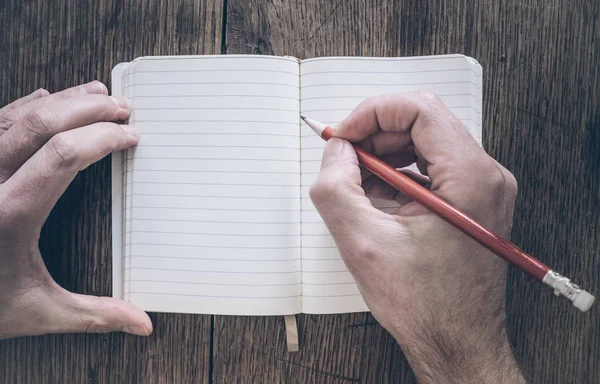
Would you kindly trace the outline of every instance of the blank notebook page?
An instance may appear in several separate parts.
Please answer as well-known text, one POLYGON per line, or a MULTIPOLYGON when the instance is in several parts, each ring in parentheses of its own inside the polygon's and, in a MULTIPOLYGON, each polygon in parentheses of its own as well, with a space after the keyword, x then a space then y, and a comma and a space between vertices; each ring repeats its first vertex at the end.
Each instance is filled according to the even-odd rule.
MULTIPOLYGON (((324 58, 304 60, 301 65, 301 114, 333 126, 342 120, 365 98, 381 94, 413 91, 421 89, 433 90, 481 144, 481 67, 473 60, 460 55, 453 56, 378 59, 366 58, 324 58)), ((341 313, 368 310, 354 281, 340 257, 334 242, 309 197, 309 189, 318 174, 324 141, 303 123, 301 131, 302 263, 303 298, 302 308, 304 313, 341 313)), ((397 204, 390 202, 376 201, 374 205, 390 213, 397 204)))
POLYGON ((276 315, 298 313, 301 309, 301 292, 299 142, 299 65, 294 59, 255 56, 231 59, 226 56, 202 57, 153 57, 140 59, 130 64, 122 78, 122 93, 134 102, 130 122, 140 133, 139 145, 127 153, 125 184, 125 222, 123 296, 148 311, 241 315, 276 315))

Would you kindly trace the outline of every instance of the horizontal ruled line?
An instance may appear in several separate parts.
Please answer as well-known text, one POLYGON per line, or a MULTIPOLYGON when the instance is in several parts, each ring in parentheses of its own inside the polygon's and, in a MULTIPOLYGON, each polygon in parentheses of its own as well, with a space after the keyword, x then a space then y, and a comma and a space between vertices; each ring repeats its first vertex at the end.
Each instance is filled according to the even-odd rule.
POLYGON ((232 146, 220 145, 175 145, 171 144, 165 145, 154 145, 156 144, 148 145, 144 144, 140 144, 136 147, 157 148, 217 148, 235 148, 233 149, 242 148, 270 149, 287 149, 300 150, 299 146, 263 146, 241 145, 232 146))
MULTIPOLYGON (((300 212, 300 210, 294 210, 272 209, 244 209, 214 208, 210 209, 206 208, 180 208, 174 207, 152 206, 142 206, 134 205, 129 208, 150 208, 171 209, 175 209, 196 210, 200 210, 223 211, 229 211, 252 212, 300 212)), ((197 196, 200 197, 206 197, 204 196, 197 196)))
MULTIPOLYGON (((192 197, 218 199, 240 199, 240 196, 221 196, 187 195, 164 195, 152 193, 153 194, 133 193, 129 193, 123 196, 152 196, 175 197, 192 197)), ((298 200, 298 197, 275 197, 253 196, 243 196, 244 199, 258 199, 281 200, 298 200)), ((165 183, 155 182, 149 183, 147 184, 179 184, 177 183, 165 183)), ((290 211, 298 211, 299 209, 295 210, 290 211)), ((298 187, 298 185, 295 186, 298 187)))
POLYGON ((151 282, 162 283, 185 284, 195 284, 199 285, 220 286, 234 286, 253 287, 282 286, 290 286, 303 285, 300 283, 275 284, 234 284, 212 283, 195 282, 185 281, 174 281, 152 280, 141 280, 133 279, 129 282, 151 282))
POLYGON ((302 297, 318 298, 322 298, 341 297, 351 297, 362 296, 359 294, 347 294, 345 295, 302 295, 302 297))
POLYGON ((190 133, 184 132, 174 132, 167 131, 163 132, 142 132, 143 136, 159 134, 166 135, 213 135, 234 136, 238 137, 245 136, 265 136, 270 137, 274 136, 291 137, 296 137, 300 138, 298 134, 285 134, 275 131, 271 133, 235 133, 213 132, 205 132, 207 131, 190 133))
POLYGON ((300 163, 300 160, 288 160, 282 159, 278 160, 266 159, 249 159, 245 158, 233 159, 208 158, 191 157, 185 158, 177 158, 173 157, 168 158, 150 157, 145 157, 137 156, 134 158, 128 158, 127 160, 145 159, 164 160, 218 160, 220 161, 225 160, 248 161, 258 161, 281 162, 295 162, 300 163))
MULTIPOLYGON (((203 69, 181 70, 140 70, 134 69, 134 71, 125 75, 126 77, 140 73, 184 73, 207 72, 225 72, 229 73, 236 72, 263 72, 266 70, 260 69, 232 69, 228 70, 218 69, 203 69)), ((281 73, 294 75, 299 77, 299 73, 286 71, 276 70, 268 70, 269 73, 281 73)))
MULTIPOLYGON (((246 262, 244 261, 259 262, 268 262, 289 261, 298 261, 302 260, 301 258, 285 259, 243 259, 221 258, 200 258, 196 257, 166 256, 144 255, 132 254, 126 257, 132 258, 135 257, 164 258, 169 259, 187 259, 197 260, 220 261, 239 261, 246 262)), ((340 260, 338 259, 330 259, 333 260, 340 260)))
POLYGON ((277 124, 296 125, 300 124, 296 122, 282 121, 271 121, 249 120, 138 120, 134 123, 146 122, 144 123, 158 123, 169 122, 174 124, 179 123, 191 122, 198 123, 252 123, 277 124))
POLYGON ((171 82, 159 83, 136 83, 128 84, 125 88, 124 86, 123 91, 136 86, 151 85, 153 86, 158 85, 225 85, 223 84, 232 85, 238 85, 242 86, 249 85, 270 85, 287 87, 294 88, 299 88, 299 85, 290 84, 284 83, 256 82, 232 82, 214 81, 212 82, 195 82, 175 83, 171 82))
POLYGON ((205 107, 207 108, 199 107, 191 108, 187 107, 181 108, 172 107, 164 108, 166 107, 161 108, 157 107, 158 108, 153 108, 145 107, 147 108, 134 107, 133 109, 134 111, 141 110, 247 110, 270 111, 279 111, 294 112, 298 112, 298 109, 287 109, 265 108, 254 108, 232 107, 205 107))
POLYGON ((166 97, 177 98, 202 97, 212 98, 219 97, 244 97, 251 98, 249 97, 262 98, 270 98, 281 99, 281 98, 294 100, 298 100, 298 97, 282 96, 260 95, 240 95, 236 94, 214 95, 198 94, 196 95, 193 94, 189 95, 159 95, 161 96, 155 95, 136 95, 135 98, 161 98, 161 99, 166 97))
MULTIPOLYGON (((250 172, 236 171, 222 170, 224 171, 207 171, 185 170, 176 171, 168 170, 170 171, 150 170, 142 170, 136 169, 135 172, 175 172, 198 173, 217 173, 222 174, 220 173, 241 174, 266 174, 289 175, 297 175, 297 172, 280 172, 258 171, 254 170, 250 172)), ((126 171, 130 173, 133 171, 126 171)), ((319 174, 318 173, 313 174, 319 174)))
MULTIPOLYGON (((305 114, 316 112, 335 112, 339 111, 343 112, 346 112, 350 109, 314 109, 312 110, 303 110, 302 113, 307 113, 305 114)), ((448 107, 449 109, 460 108, 470 108, 477 111, 478 110, 471 105, 465 105, 463 106, 458 106, 448 107)))
POLYGON ((469 68, 465 69, 438 69, 428 70, 406 71, 378 71, 374 72, 368 71, 322 71, 312 72, 304 74, 301 74, 301 77, 304 77, 316 74, 353 74, 351 73, 358 74, 383 74, 418 73, 441 72, 465 71, 469 71, 477 74, 477 72, 472 69, 469 68))
MULTIPOLYGON (((369 95, 365 96, 322 96, 306 97, 302 97, 302 100, 327 99, 364 99, 375 96, 373 95, 369 95)), ((478 101, 480 100, 476 98, 476 96, 470 93, 464 94, 466 93, 460 93, 458 94, 437 94, 439 98, 440 97, 466 96, 473 97, 478 101)))
MULTIPOLYGON (((233 274, 254 274, 267 275, 272 274, 276 275, 281 274, 288 274, 301 273, 301 270, 294 271, 290 271, 282 272, 284 271, 270 272, 258 272, 236 271, 215 271, 205 270, 183 269, 157 268, 137 267, 130 267, 130 269, 141 270, 153 270, 164 271, 189 272, 210 273, 233 274)), ((244 248, 249 248, 247 247, 241 247, 244 248)))
MULTIPOLYGON (((130 226, 132 221, 147 221, 156 222, 193 223, 204 223, 227 224, 241 224, 264 225, 262 224, 271 225, 298 225, 302 223, 298 220, 298 221, 258 222, 251 222, 229 221, 226 220, 222 221, 214 221, 192 220, 182 219, 184 220, 165 219, 159 218, 128 218, 123 220, 123 222, 130 226)), ((126 209, 130 212, 130 207, 126 209)), ((293 211, 292 212, 297 213, 300 211, 293 211)), ((180 208, 185 210, 188 208, 180 208)), ((147 208, 154 208, 152 207, 144 207, 147 208)), ((323 225, 323 222, 318 223, 323 225)))
POLYGON ((129 294, 145 294, 152 295, 173 296, 177 296, 200 297, 212 298, 227 299, 275 299, 296 298, 300 298, 300 295, 291 296, 265 297, 255 297, 247 296, 249 297, 219 296, 206 295, 186 294, 165 293, 145 292, 135 292, 133 291, 129 294))
POLYGON ((299 237, 299 234, 284 235, 280 234, 242 234, 244 235, 236 234, 212 233, 182 232, 153 231, 141 230, 129 230, 124 233, 159 233, 163 234, 186 235, 211 236, 223 236, 232 237, 236 236, 253 237, 299 237))
MULTIPOLYGON (((265 199, 274 200, 272 199, 279 200, 298 200, 298 198, 280 197, 271 197, 267 198, 263 196, 259 197, 237 196, 216 196, 194 195, 180 195, 158 194, 133 194, 126 194, 123 196, 147 196, 178 197, 188 197, 209 198, 213 198, 236 199, 241 199, 239 198, 248 199, 265 199)), ((153 182, 149 184, 178 184, 180 183, 167 183, 153 182)), ((292 211, 300 211, 299 210, 289 210, 292 211)), ((294 186, 298 188, 298 185, 294 186)))
POLYGON ((248 246, 234 247, 230 246, 226 247, 220 246, 208 246, 177 244, 152 243, 147 243, 131 242, 130 245, 155 245, 159 246, 180 247, 206 248, 213 249, 258 249, 262 250, 269 249, 301 249, 301 247, 252 247, 248 246))
MULTIPOLYGON (((224 186, 222 187, 237 186, 249 186, 272 187, 300 187, 300 184, 273 184, 269 185, 261 184, 236 184, 230 183, 226 184, 218 183, 192 183, 195 185, 208 185, 217 187, 224 186)), ((181 183, 159 182, 151 182, 142 181, 134 183, 137 185, 144 184, 167 184, 182 185, 180 184, 186 185, 191 183, 181 183)), ((183 196, 181 195, 174 195, 177 196, 183 196)), ((144 193, 139 195, 145 195, 144 193)), ((204 196, 198 196, 201 197, 206 197, 204 196)))
POLYGON ((312 85, 302 85, 301 89, 302 88, 307 88, 329 86, 327 87, 336 86, 367 86, 371 87, 382 86, 400 86, 419 85, 417 86, 426 85, 456 84, 469 83, 476 87, 477 87, 477 84, 471 81, 465 81, 438 82, 420 83, 392 83, 378 84, 368 83, 364 84, 352 83, 353 84, 345 83, 324 83, 312 85))
MULTIPOLYGON (((285 222, 281 221, 275 222, 259 222, 229 221, 217 221, 187 220, 167 220, 159 218, 130 218, 123 221, 128 224, 133 221, 141 221, 164 222, 170 222, 201 223, 205 223, 228 224, 246 224, 259 225, 266 224, 270 225, 274 224, 283 225, 287 224, 292 225, 296 225, 301 224, 301 221, 291 221, 285 222)), ((300 212, 298 210, 291 212, 300 212)), ((180 208, 185 210, 188 208, 180 208)), ((319 222, 319 224, 323 224, 323 222, 319 222)), ((144 207, 147 208, 154 208, 152 207, 144 207)))

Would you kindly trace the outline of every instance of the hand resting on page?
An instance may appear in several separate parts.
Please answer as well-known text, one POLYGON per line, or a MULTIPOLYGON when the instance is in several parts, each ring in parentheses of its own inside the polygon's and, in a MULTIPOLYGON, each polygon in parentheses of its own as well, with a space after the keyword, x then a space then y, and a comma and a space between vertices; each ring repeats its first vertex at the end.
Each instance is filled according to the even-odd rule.
MULTIPOLYGON (((55 333, 123 331, 139 335, 148 335, 152 330, 152 325, 146 313, 131 303, 118 299, 74 294, 58 286, 45 267, 38 248, 38 241, 41 228, 54 205, 78 172, 112 152, 134 146, 138 140, 137 134, 127 126, 120 126, 112 122, 126 119, 131 111, 127 100, 108 96, 108 90, 102 83, 95 81, 90 83, 53 94, 41 89, 0 109, 0 339, 19 336, 55 333)), ((81 254, 84 263, 87 255, 81 254)))
POLYGON ((360 168, 351 141, 378 155, 397 168, 416 163, 421 172, 430 178, 431 190, 489 228, 506 237, 510 235, 517 184, 512 174, 490 157, 485 152, 439 99, 431 91, 380 96, 366 100, 335 128, 335 137, 325 144, 320 174, 310 190, 311 198, 331 233, 345 263, 354 277, 364 299, 375 317, 398 341, 420 382, 447 383, 523 382, 507 339, 505 325, 505 262, 417 203, 409 200, 384 182, 360 168), (397 200, 402 206, 393 214, 383 213, 372 206, 368 196, 397 200))

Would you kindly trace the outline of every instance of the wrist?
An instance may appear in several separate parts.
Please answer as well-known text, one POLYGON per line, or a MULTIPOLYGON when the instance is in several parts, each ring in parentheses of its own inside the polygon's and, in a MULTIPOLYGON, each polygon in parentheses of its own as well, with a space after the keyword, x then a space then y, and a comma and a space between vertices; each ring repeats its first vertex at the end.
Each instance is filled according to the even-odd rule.
POLYGON ((420 337, 410 340, 396 337, 419 383, 482 383, 486 382, 520 384, 525 383, 504 332, 501 338, 491 339, 475 333, 467 336, 454 338, 447 335, 437 335, 425 331, 420 337))

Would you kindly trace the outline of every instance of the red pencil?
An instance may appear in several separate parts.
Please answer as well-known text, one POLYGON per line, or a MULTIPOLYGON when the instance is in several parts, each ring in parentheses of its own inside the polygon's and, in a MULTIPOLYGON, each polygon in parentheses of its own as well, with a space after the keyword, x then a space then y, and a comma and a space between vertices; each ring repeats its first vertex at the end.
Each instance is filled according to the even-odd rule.
MULTIPOLYGON (((556 295, 563 295, 571 301, 575 307, 584 312, 591 307, 595 299, 592 295, 574 284, 567 278, 554 271, 497 234, 491 231, 415 181, 360 147, 353 145, 360 163, 366 168, 399 191, 422 205, 448 222, 508 262, 516 266, 536 279, 553 288, 556 295)), ((333 137, 333 129, 323 123, 301 116, 305 123, 324 139, 328 140, 333 137)))

